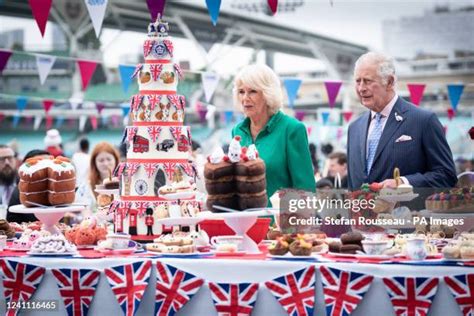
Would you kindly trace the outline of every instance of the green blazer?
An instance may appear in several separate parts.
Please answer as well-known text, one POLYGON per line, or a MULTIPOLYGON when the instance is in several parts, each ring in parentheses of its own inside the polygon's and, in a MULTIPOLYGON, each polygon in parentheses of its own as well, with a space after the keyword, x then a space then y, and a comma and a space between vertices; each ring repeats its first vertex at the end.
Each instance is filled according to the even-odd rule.
POLYGON ((252 138, 250 130, 250 119, 246 118, 241 122, 236 125, 232 131, 232 136, 241 135, 241 145, 244 146, 255 144, 260 156, 266 163, 266 172, 267 194, 270 198, 278 189, 292 188, 315 192, 315 181, 313 168, 309 150, 308 139, 306 129, 303 123, 279 111, 272 116, 265 126, 256 137, 255 142, 252 138))

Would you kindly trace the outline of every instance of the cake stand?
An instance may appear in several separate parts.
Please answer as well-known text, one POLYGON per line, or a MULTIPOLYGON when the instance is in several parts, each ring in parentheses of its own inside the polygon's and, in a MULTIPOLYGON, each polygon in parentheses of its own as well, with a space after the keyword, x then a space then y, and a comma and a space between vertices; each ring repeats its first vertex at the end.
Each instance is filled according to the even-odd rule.
POLYGON ((170 217, 172 218, 165 218, 156 220, 156 223, 166 226, 189 226, 191 231, 195 230, 192 228, 202 221, 206 219, 207 218, 201 217, 174 217, 176 218, 170 217))
POLYGON ((84 210, 86 208, 82 205, 69 205, 57 207, 34 207, 28 208, 21 204, 20 205, 16 205, 9 208, 9 211, 13 213, 28 214, 33 213, 43 224, 43 229, 53 234, 62 234, 55 226, 64 215, 69 212, 75 212, 84 210))
POLYGON ((243 236, 242 250, 249 254, 257 254, 261 253, 259 250, 258 246, 247 234, 248 230, 256 223, 258 217, 261 216, 276 215, 279 211, 275 209, 261 209, 253 211, 243 211, 224 213, 217 213, 207 214, 201 218, 208 219, 224 219, 225 223, 239 236, 243 236))

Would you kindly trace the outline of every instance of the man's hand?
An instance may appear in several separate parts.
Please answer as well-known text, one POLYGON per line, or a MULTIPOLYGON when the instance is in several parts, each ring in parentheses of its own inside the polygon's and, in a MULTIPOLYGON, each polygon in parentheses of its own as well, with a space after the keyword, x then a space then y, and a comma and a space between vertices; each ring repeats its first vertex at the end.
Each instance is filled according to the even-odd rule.
POLYGON ((396 183, 395 179, 388 179, 383 181, 379 184, 383 185, 382 188, 395 188, 397 187, 397 183, 396 183))

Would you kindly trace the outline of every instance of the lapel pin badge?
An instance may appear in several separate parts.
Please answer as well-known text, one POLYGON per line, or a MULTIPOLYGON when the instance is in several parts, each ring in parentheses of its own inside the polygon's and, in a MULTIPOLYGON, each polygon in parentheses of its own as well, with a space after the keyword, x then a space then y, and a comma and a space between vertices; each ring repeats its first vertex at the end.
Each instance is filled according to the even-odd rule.
POLYGON ((395 118, 397 122, 399 122, 403 121, 403 117, 397 114, 399 113, 395 112, 395 118))

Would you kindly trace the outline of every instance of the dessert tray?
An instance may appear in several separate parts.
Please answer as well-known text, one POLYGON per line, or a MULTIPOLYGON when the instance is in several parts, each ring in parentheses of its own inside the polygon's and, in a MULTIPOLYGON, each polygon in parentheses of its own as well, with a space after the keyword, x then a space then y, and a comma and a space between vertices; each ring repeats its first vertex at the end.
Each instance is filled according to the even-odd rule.
POLYGON ((30 256, 47 257, 52 257, 67 256, 71 256, 78 255, 78 252, 76 251, 69 252, 55 253, 43 253, 28 251, 26 254, 30 256))
POLYGON ((267 257, 268 258, 275 260, 293 260, 297 261, 306 260, 317 260, 316 255, 315 257, 313 252, 310 256, 297 256, 290 254, 292 253, 288 253, 284 255, 274 255, 268 254, 267 257))

